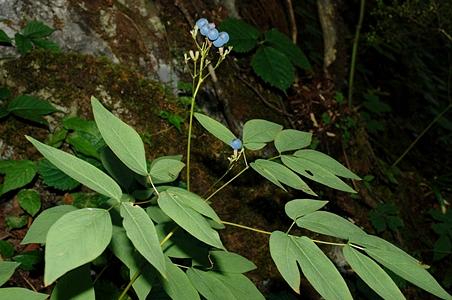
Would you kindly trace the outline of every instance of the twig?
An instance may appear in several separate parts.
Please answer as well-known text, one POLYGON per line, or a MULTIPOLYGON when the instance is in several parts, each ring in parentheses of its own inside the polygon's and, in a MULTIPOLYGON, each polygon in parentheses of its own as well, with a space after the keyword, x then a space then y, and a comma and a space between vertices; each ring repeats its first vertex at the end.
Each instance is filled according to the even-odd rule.
POLYGON ((37 292, 37 290, 33 285, 24 275, 20 270, 19 273, 21 277, 30 287, 34 292, 37 292))
POLYGON ((292 1, 291 0, 287 0, 288 12, 289 14, 290 26, 291 24, 292 40, 295 45, 297 43, 297 39, 298 33, 296 23, 295 16, 293 8, 292 1))
POLYGON ((193 19, 186 8, 181 1, 177 0, 175 0, 174 3, 174 4, 182 13, 188 22, 192 27, 195 23, 193 19))
POLYGON ((357 54, 358 48, 359 38, 363 20, 365 11, 365 0, 361 0, 360 5, 360 10, 358 23, 356 29, 355 35, 352 52, 350 71, 348 85, 349 83, 348 96, 348 101, 349 107, 351 110, 352 106, 353 88, 355 71, 357 54))

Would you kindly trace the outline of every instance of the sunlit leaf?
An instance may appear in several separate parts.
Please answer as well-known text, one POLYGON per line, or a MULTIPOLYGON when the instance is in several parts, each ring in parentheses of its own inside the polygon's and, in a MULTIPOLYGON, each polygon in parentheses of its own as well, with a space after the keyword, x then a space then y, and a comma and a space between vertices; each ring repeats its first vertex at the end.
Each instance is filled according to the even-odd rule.
POLYGON ((177 179, 181 170, 184 168, 185 164, 179 160, 172 159, 166 158, 160 158, 162 159, 157 159, 152 162, 149 173, 153 179, 155 183, 164 183, 171 182, 177 179))
POLYGON ((371 288, 384 299, 390 300, 405 299, 405 298, 397 286, 388 274, 374 261, 349 245, 345 245, 343 248, 343 253, 345 258, 352 268, 363 280, 371 288))
POLYGON ((91 103, 95 121, 102 136, 105 141, 119 159, 132 170, 137 173, 145 176, 148 174, 144 148, 144 145, 138 133, 131 127, 125 123, 106 109, 102 105, 95 97, 91 97, 91 103))
POLYGON ((299 218, 303 216, 311 213, 320 209, 325 206, 328 202, 328 201, 319 200, 305 199, 296 199, 289 201, 285 206, 285 211, 286 213, 291 219, 295 221, 299 218))
POLYGON ((296 150, 306 147, 310 145, 312 140, 312 133, 300 131, 292 129, 286 129, 281 131, 276 135, 275 140, 275 146, 279 153, 280 152, 296 150))
POLYGON ((272 142, 276 136, 284 127, 280 125, 266 120, 256 119, 247 121, 244 125, 243 130, 243 139, 244 147, 251 150, 258 150, 264 147, 265 143, 272 142))
POLYGON ((23 288, 16 287, 13 287, 9 288, 0 288, 0 299, 19 300, 25 299, 28 300, 44 300, 48 298, 48 294, 39 293, 23 288))
POLYGON ((235 139, 236 139, 235 135, 225 126, 219 122, 213 119, 212 118, 200 113, 195 113, 194 116, 206 130, 213 135, 218 139, 222 141, 228 145, 235 139))
POLYGON ((209 259, 212 263, 212 270, 222 273, 244 273, 248 272, 257 268, 255 264, 251 261, 242 256, 232 252, 220 251, 211 251, 209 255, 209 259))
POLYGON ((112 234, 112 225, 109 213, 104 209, 86 208, 67 213, 56 221, 49 230, 46 238, 44 284, 47 286, 67 272, 93 260, 101 255, 110 242, 112 234))
POLYGON ((0 261, 0 286, 7 282, 14 273, 16 269, 20 264, 20 263, 8 261, 0 261))

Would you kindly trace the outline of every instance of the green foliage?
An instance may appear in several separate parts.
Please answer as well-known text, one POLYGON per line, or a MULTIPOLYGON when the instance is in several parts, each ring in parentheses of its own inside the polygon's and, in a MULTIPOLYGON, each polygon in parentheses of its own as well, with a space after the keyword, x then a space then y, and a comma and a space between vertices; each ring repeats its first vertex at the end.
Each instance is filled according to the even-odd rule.
POLYGON ((266 143, 271 142, 275 139, 276 135, 283 129, 283 126, 266 120, 254 119, 256 120, 250 120, 245 123, 243 129, 243 137, 244 147, 250 150, 258 150, 266 146, 266 143))
POLYGON ((378 232, 382 232, 388 229, 392 231, 396 231, 401 227, 403 227, 403 221, 398 215, 398 211, 396 206, 392 203, 382 203, 375 208, 371 210, 369 214, 369 218, 373 226, 378 232))
POLYGON ((432 230, 438 235, 438 239, 435 242, 433 248, 434 253, 433 260, 437 261, 449 256, 452 252, 452 211, 448 210, 443 213, 438 210, 431 210, 429 213, 436 222, 431 226, 432 230))
POLYGON ((20 263, 20 268, 27 271, 35 270, 35 266, 42 262, 42 252, 38 250, 32 250, 34 251, 23 252, 13 257, 12 259, 17 262, 20 263))
POLYGON ((66 191, 74 189, 81 184, 67 175, 60 170, 51 163, 46 159, 44 159, 39 162, 38 167, 38 171, 44 183, 48 186, 59 190, 66 191))
POLYGON ((48 124, 46 120, 42 118, 42 116, 59 111, 48 102, 32 96, 22 95, 15 98, 8 103, 7 111, 19 117, 41 124, 46 125, 48 124))
POLYGON ((14 251, 14 246, 10 243, 4 240, 0 240, 0 255, 2 259, 9 258, 10 258, 14 255, 15 249, 14 251))
POLYGON ((4 160, 0 162, 0 174, 5 174, 4 182, 0 186, 0 196, 8 192, 22 187, 26 185, 32 181, 35 176, 36 172, 36 168, 35 164, 31 161, 27 160, 4 160))
POLYGON ((35 48, 47 50, 53 52, 59 52, 60 50, 59 46, 54 42, 49 39, 49 37, 55 30, 41 22, 33 20, 34 21, 29 21, 21 31, 15 34, 14 39, 9 37, 3 30, 0 30, 0 43, 9 46, 13 46, 13 39, 14 41, 14 45, 17 50, 21 55, 25 55, 35 48))
POLYGON ((7 282, 14 273, 16 269, 20 264, 20 263, 8 261, 0 261, 0 286, 7 282))
POLYGON ((76 300, 95 300, 95 294, 92 281, 91 282, 90 270, 89 265, 86 264, 67 273, 60 278, 57 283, 51 294, 50 300, 63 300, 67 299, 76 300))
POLYGON ((228 145, 235 139, 236 139, 235 135, 225 126, 223 125, 219 122, 203 114, 199 113, 195 113, 194 115, 195 117, 202 126, 218 139, 222 141, 226 144, 228 145))
POLYGON ((179 115, 172 113, 171 112, 162 110, 162 111, 159 112, 159 116, 163 119, 167 120, 168 122, 169 123, 175 127, 180 133, 181 131, 181 126, 185 120, 184 118, 179 115))
POLYGON ((292 84, 295 78, 295 67, 310 71, 312 68, 307 58, 301 49, 296 45, 285 35, 274 28, 262 34, 257 28, 241 20, 229 18, 221 22, 220 29, 229 33, 230 37, 229 44, 233 46, 233 51, 241 53, 247 53, 257 48, 251 60, 251 65, 256 74, 269 84, 283 91, 287 90, 292 84), (262 37, 262 41, 258 40, 262 37))
POLYGON ((27 224, 28 220, 28 217, 26 216, 7 216, 5 220, 7 227, 11 229, 18 229, 23 227, 27 224))
POLYGON ((30 189, 22 189, 17 195, 18 201, 21 208, 25 210, 29 215, 34 216, 38 213, 41 207, 41 201, 39 193, 37 191, 30 189))
POLYGON ((18 299, 37 300, 44 300, 48 298, 48 295, 46 294, 34 292, 24 288, 13 287, 9 288, 0 288, 0 298, 5 299, 18 299))

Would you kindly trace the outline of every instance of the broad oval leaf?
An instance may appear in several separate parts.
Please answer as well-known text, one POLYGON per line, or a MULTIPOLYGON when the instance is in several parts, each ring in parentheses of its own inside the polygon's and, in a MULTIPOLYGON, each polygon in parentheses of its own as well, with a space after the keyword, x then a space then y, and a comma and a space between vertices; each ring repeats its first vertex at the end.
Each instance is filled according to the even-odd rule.
POLYGON ((319 165, 314 162, 307 160, 303 158, 290 155, 282 155, 281 158, 282 162, 291 169, 303 176, 332 188, 352 193, 357 193, 352 188, 345 183, 338 177, 328 170, 319 165))
POLYGON ((166 190, 166 192, 173 200, 178 202, 183 205, 189 207, 193 209, 199 213, 219 223, 220 223, 220 219, 215 212, 207 202, 202 198, 196 194, 188 191, 184 189, 176 187, 171 187, 166 190))
POLYGON ((138 133, 131 127, 110 112, 94 97, 91 98, 91 103, 96 124, 102 136, 106 143, 123 163, 136 173, 146 176, 148 174, 145 154, 144 145, 138 133))
POLYGON ((269 160, 259 159, 254 162, 250 163, 250 165, 254 170, 273 183, 283 189, 287 190, 280 184, 283 183, 291 187, 302 191, 308 194, 316 196, 316 193, 312 191, 309 187, 301 178, 288 168, 280 164, 269 160))
POLYGON ((242 256, 232 252, 220 251, 210 251, 209 256, 210 260, 212 264, 212 270, 217 271, 221 273, 244 273, 248 272, 257 268, 255 264, 251 261, 242 256))
POLYGON ((337 161, 329 156, 321 152, 315 150, 309 149, 305 149, 297 151, 293 154, 298 157, 302 157, 303 159, 311 161, 328 170, 334 174, 341 177, 353 179, 357 180, 361 180, 361 178, 345 167, 337 161))
POLYGON ((329 201, 318 200, 306 199, 295 199, 286 203, 285 208, 286 213, 291 219, 295 221, 299 218, 305 215, 309 214, 318 210, 325 206, 329 201))
POLYGON ((224 249, 218 233, 216 230, 212 229, 208 222, 202 215, 192 208, 181 203, 177 198, 170 195, 167 191, 162 191, 158 199, 158 204, 165 214, 166 214, 175 222, 189 233, 201 241, 212 246, 222 249, 224 249))
POLYGON ((156 184, 160 183, 164 183, 171 182, 177 179, 181 170, 184 168, 185 164, 179 160, 166 158, 161 158, 153 161, 151 165, 149 174, 150 174, 156 184))
POLYGON ((332 213, 324 211, 316 211, 297 219, 296 223, 299 227, 303 228, 322 234, 336 237, 344 239, 350 239, 356 236, 366 235, 366 233, 360 228, 344 218, 332 213))
POLYGON ((194 268, 189 268, 186 273, 193 286, 197 289, 200 294, 208 300, 236 300, 235 296, 232 293, 228 288, 228 287, 224 285, 222 281, 217 278, 212 272, 207 272, 199 270, 194 268))
POLYGON ((349 245, 345 245, 343 248, 343 253, 346 260, 352 268, 366 284, 370 287, 379 295, 384 299, 390 300, 405 299, 405 298, 397 286, 388 274, 374 261, 349 245))
POLYGON ((20 263, 9 261, 0 261, 0 286, 7 282, 14 273, 16 269, 20 264, 20 263))
POLYGON ((89 265, 86 264, 71 271, 70 271, 60 278, 57 283, 53 290, 51 295, 50 300, 95 300, 95 293, 91 277, 89 265))
POLYGON ((390 243, 378 237, 365 234, 367 235, 355 236, 349 240, 351 243, 365 247, 365 251, 368 255, 387 268, 404 279, 440 298, 445 299, 451 299, 452 297, 447 291, 443 289, 435 279, 423 266, 420 262, 402 250, 390 243))
POLYGON ((258 150, 264 147, 266 143, 273 141, 278 133, 283 129, 283 126, 266 120, 256 119, 247 121, 244 125, 243 130, 243 139, 244 147, 251 150, 258 150))
POLYGON ((228 145, 235 139, 236 139, 235 135, 225 126, 212 118, 200 113, 195 113, 194 116, 207 131, 223 142, 228 145))
POLYGON ((227 18, 220 24, 219 28, 223 31, 227 31, 230 37, 229 45, 233 46, 233 50, 237 52, 248 52, 252 50, 256 45, 260 34, 259 30, 255 27, 241 20, 236 19, 232 18, 227 18))
POLYGON ((26 137, 38 150, 44 157, 61 170, 68 175, 91 189, 101 194, 120 201, 122 194, 121 187, 110 177, 100 170, 89 163, 70 154, 63 151, 44 144, 27 135, 26 137))
POLYGON ((312 133, 291 129, 286 129, 281 131, 276 135, 275 140, 275 146, 279 153, 286 151, 298 150, 298 149, 306 147, 310 145, 312 140, 312 133))
POLYGON ((62 205, 60 206, 56 206, 48 209, 39 214, 37 218, 33 222, 27 233, 24 238, 21 242, 21 244, 26 244, 35 243, 44 244, 46 241, 46 236, 51 226, 60 218, 66 214, 73 211, 77 210, 77 208, 73 206, 69 205, 62 205))
POLYGON ((27 23, 25 27, 21 30, 21 33, 25 36, 32 39, 44 38, 52 34, 55 30, 42 22, 34 20, 32 20, 27 23))
POLYGON ((49 230, 46 238, 44 283, 46 287, 67 272, 93 260, 99 256, 103 252, 110 242, 112 234, 112 225, 109 213, 105 209, 87 208, 83 208, 66 214, 56 221, 49 230))
POLYGON ((123 218, 123 225, 129 238, 140 254, 144 257, 161 273, 163 277, 166 277, 165 260, 155 228, 153 223, 145 211, 140 206, 134 206, 129 202, 121 202, 121 215, 123 218))
POLYGON ((298 251, 294 244, 291 236, 280 231, 274 231, 271 235, 269 240, 270 252, 272 258, 276 265, 278 270, 284 279, 289 285, 296 293, 300 294, 300 275, 297 263, 298 251))
POLYGON ((312 68, 307 58, 301 49, 295 44, 285 35, 276 29, 274 28, 265 33, 265 41, 269 43, 273 47, 285 54, 295 66, 299 67, 305 70, 311 70, 312 68))
POLYGON ((295 243, 299 251, 298 261, 300 264, 301 269, 306 278, 321 296, 327 300, 332 299, 342 300, 349 299, 353 299, 347 286, 344 280, 332 262, 312 240, 304 236, 295 239, 295 243))
POLYGON ((174 300, 185 300, 189 299, 192 300, 200 299, 199 294, 193 286, 185 273, 180 268, 173 264, 168 257, 166 260, 166 267, 168 275, 167 278, 162 280, 163 288, 168 295, 174 300))
POLYGON ((211 272, 211 275, 221 281, 229 290, 234 296, 236 300, 242 299, 265 300, 264 296, 260 292, 250 279, 248 279, 245 275, 241 274, 225 273, 211 272))
POLYGON ((295 70, 289 58, 282 52, 272 47, 265 46, 261 46, 252 57, 251 66, 258 76, 271 85, 285 92, 292 84, 295 78, 295 70))
POLYGON ((41 116, 48 114, 58 111, 52 104, 47 101, 38 98, 33 96, 26 95, 22 95, 15 98, 9 102, 7 109, 9 112, 17 116, 40 124, 47 125, 47 121, 41 116))
POLYGON ((26 185, 32 181, 36 174, 36 167, 33 161, 27 160, 4 160, 0 162, 0 173, 5 175, 3 185, 0 185, 0 196, 10 191, 21 187, 26 185))
POLYGON ((17 198, 21 208, 24 210, 33 217, 38 213, 41 207, 41 201, 39 193, 33 189, 23 189, 17 194, 17 198))
POLYGON ((28 300, 44 300, 48 298, 48 294, 39 293, 23 288, 16 287, 13 287, 9 288, 0 288, 0 299, 19 300, 25 299, 28 300))

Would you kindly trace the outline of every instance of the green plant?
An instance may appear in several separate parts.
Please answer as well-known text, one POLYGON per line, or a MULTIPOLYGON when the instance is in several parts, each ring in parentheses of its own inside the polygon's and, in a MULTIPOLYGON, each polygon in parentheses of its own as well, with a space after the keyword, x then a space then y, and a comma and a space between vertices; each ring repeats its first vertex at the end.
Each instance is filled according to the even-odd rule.
POLYGON ((403 221, 398 215, 398 211, 396 206, 392 203, 380 203, 378 206, 371 210, 369 214, 369 218, 373 226, 378 233, 382 232, 386 230, 397 231, 401 227, 403 227, 403 221))
MULTIPOLYGON (((173 299, 261 299, 265 298, 244 274, 256 268, 252 261, 226 250, 217 231, 226 226, 233 226, 269 236, 270 254, 283 278, 295 292, 300 293, 300 266, 302 273, 324 299, 352 299, 351 293, 336 267, 317 245, 340 246, 347 261, 365 283, 385 299, 404 299, 403 295, 391 278, 380 265, 440 298, 447 299, 452 298, 425 269, 420 262, 392 244, 378 237, 367 234, 358 226, 335 214, 321 210, 329 201, 313 199, 295 199, 285 204, 285 212, 293 223, 287 230, 270 232, 221 219, 209 204, 222 189, 251 168, 284 191, 289 186, 313 196, 317 195, 300 176, 339 190, 354 193, 353 189, 339 177, 359 180, 358 176, 327 155, 308 148, 312 140, 312 133, 289 129, 269 121, 257 119, 246 122, 243 127, 243 137, 241 141, 230 130, 219 122, 201 113, 194 113, 195 96, 206 76, 203 72, 213 43, 206 39, 199 45, 196 28, 191 33, 199 50, 185 59, 193 62, 193 98, 191 104, 187 159, 187 189, 182 188, 174 184, 185 164, 180 161, 180 156, 164 156, 147 163, 143 141, 137 132, 110 112, 93 96, 91 103, 96 127, 105 145, 97 151, 106 173, 86 160, 38 141, 31 137, 26 137, 50 163, 69 176, 102 196, 104 200, 95 207, 78 208, 68 205, 53 207, 45 210, 36 218, 22 242, 45 244, 44 284, 48 286, 56 282, 51 299, 68 299, 76 296, 82 299, 95 299, 95 293, 90 274, 91 264, 102 264, 102 257, 113 255, 124 265, 129 281, 118 298, 125 299, 132 288, 139 299, 158 298, 165 294, 173 299), (244 167, 227 182, 212 192, 205 199, 190 191, 189 179, 190 141, 193 116, 210 133, 231 148, 229 171, 238 166, 244 167), (338 239, 334 242, 289 234, 295 225, 301 228, 338 239), (247 153, 265 148, 271 144, 278 152, 277 156, 260 158, 248 164, 247 153)), ((47 295, 19 288, 0 288, 0 298, 46 299, 47 295)), ((4 283, 18 266, 13 261, 0 262, 0 269, 6 270, 0 279, 4 283)), ((71 127, 89 131, 96 137, 97 131, 76 119, 71 127)), ((221 48, 217 67, 228 52, 221 48)))
POLYGON ((56 52, 60 51, 59 46, 54 42, 49 39, 49 36, 56 30, 52 28, 39 21, 29 21, 21 31, 16 33, 13 38, 8 36, 4 31, 0 29, 0 46, 11 46, 15 47, 20 54, 23 55, 29 52, 35 48, 48 50, 51 51, 56 52))
POLYGON ((290 40, 290 38, 274 28, 262 33, 255 27, 241 20, 228 18, 221 23, 220 28, 230 33, 230 40, 229 44, 233 46, 233 51, 240 53, 247 53, 256 50, 251 60, 251 65, 256 74, 269 84, 283 91, 287 90, 292 84, 295 78, 295 66, 304 70, 311 70, 311 66, 307 58, 301 49, 290 40))

